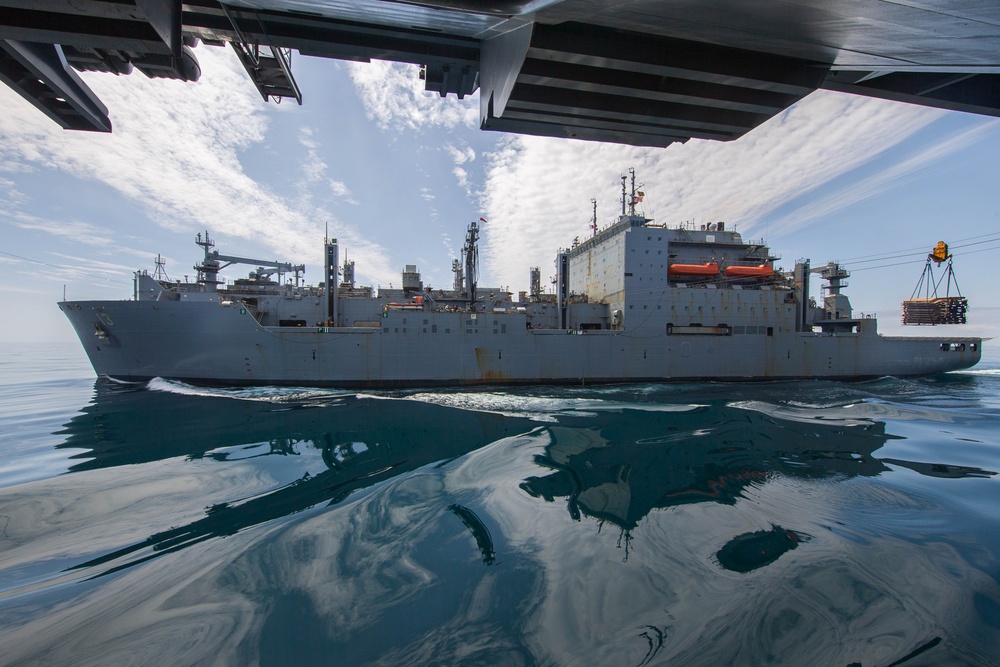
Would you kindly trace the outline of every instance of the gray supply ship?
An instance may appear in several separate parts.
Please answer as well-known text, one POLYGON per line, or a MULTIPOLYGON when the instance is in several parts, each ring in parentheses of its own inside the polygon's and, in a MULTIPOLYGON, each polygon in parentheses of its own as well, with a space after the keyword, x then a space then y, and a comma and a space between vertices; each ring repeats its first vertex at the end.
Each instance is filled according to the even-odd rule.
POLYGON ((424 288, 416 266, 405 266, 400 289, 357 287, 353 261, 340 264, 337 240, 325 241, 325 282, 316 286, 302 284, 303 266, 219 254, 208 234, 196 238, 204 253, 195 282, 170 281, 162 271, 136 273, 132 301, 63 301, 58 306, 69 317, 98 375, 132 382, 162 377, 198 384, 360 387, 566 383, 578 384, 689 380, 842 379, 933 374, 971 367, 981 359, 982 339, 969 337, 894 337, 879 335, 875 317, 855 314, 843 290, 848 272, 835 262, 817 268, 802 260, 786 275, 775 268, 776 258, 763 242, 748 242, 721 223, 668 227, 635 213, 636 191, 626 198, 623 185, 622 213, 615 223, 595 234, 557 253, 553 293, 543 293, 538 267, 530 270, 530 290, 515 298, 508 290, 478 287, 478 223, 470 224, 461 260, 453 261, 454 283, 450 290, 424 288), (224 285, 218 272, 237 262, 258 267, 248 277, 224 285), (825 281, 820 303, 810 298, 810 280, 825 281))

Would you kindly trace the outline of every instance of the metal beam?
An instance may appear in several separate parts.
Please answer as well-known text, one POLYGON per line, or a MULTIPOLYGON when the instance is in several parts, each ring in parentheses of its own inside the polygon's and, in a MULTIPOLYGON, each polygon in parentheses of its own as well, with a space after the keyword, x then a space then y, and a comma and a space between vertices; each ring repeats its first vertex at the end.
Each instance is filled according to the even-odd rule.
POLYGON ((111 132, 112 126, 108 114, 108 110, 67 63, 59 45, 25 42, 14 40, 0 40, 0 79, 37 108, 65 129, 111 132))
MULTIPOLYGON (((124 18, 120 15, 107 16, 95 11, 74 13, 49 11, 43 2, 41 8, 4 7, 0 27, 0 38, 87 48, 96 48, 168 55, 179 55, 180 47, 178 40, 175 54, 172 44, 167 43, 152 25, 136 10, 138 16, 128 15, 124 18)), ((81 2, 85 5, 105 5, 109 3, 81 2)), ((179 33, 175 36, 180 39, 179 33)))
POLYGON ((869 72, 850 72, 834 71, 829 74, 821 87, 828 90, 843 92, 943 109, 1000 117, 1000 74, 988 73, 888 72, 873 77, 869 72))
POLYGON ((110 128, 105 109, 65 66, 127 75, 134 67, 148 75, 195 80, 201 72, 190 48, 197 38, 217 45, 232 42, 263 97, 301 97, 286 58, 292 48, 305 55, 361 61, 376 59, 418 64, 426 91, 465 97, 481 86, 481 125, 484 129, 662 146, 689 138, 733 140, 819 88, 1000 117, 1000 11, 991 3, 957 0, 932 12, 918 3, 888 3, 883 0, 857 0, 846 5, 826 0, 785 0, 779 9, 751 0, 733 0, 724 6, 678 0, 507 0, 484 7, 480 0, 365 0, 310 2, 282 0, 228 0, 244 6, 226 8, 216 0, 0 0, 0 40, 27 46, 0 51, 0 77, 64 127, 110 128), (49 79, 36 75, 26 63, 46 64, 49 79))
POLYGON ((738 138, 819 87, 830 66, 804 60, 591 25, 570 22, 557 25, 531 24, 484 42, 481 60, 481 125, 482 129, 577 137, 583 139, 663 146, 690 138, 729 140, 738 138))

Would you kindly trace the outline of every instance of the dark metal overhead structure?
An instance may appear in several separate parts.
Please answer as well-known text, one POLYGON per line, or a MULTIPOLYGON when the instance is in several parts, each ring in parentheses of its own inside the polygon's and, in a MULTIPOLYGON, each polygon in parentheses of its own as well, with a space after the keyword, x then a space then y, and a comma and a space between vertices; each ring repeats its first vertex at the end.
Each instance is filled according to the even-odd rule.
MULTIPOLYGON (((264 100, 274 99, 279 102, 284 98, 294 98, 298 104, 302 105, 302 96, 291 72, 291 48, 283 48, 269 44, 262 45, 258 42, 250 42, 241 29, 237 20, 227 6, 223 4, 221 8, 232 26, 236 37, 231 43, 239 59, 264 100)), ((262 32, 266 33, 258 17, 262 32)))
POLYGON ((197 0, 199 4, 185 4, 185 33, 196 37, 208 44, 231 43, 246 67, 242 45, 266 45, 272 49, 297 50, 301 55, 357 61, 385 60, 420 65, 426 89, 444 95, 451 93, 463 97, 478 89, 479 57, 479 41, 470 37, 445 35, 438 31, 408 27, 386 26, 358 21, 334 19, 305 14, 253 9, 231 5, 223 6, 209 0, 197 0))
POLYGON ((0 79, 54 121, 65 129, 111 132, 112 128, 107 109, 68 64, 60 45, 12 40, 0 40, 0 79))
POLYGON ((111 132, 111 124, 106 108, 73 70, 130 74, 134 66, 150 77, 162 77, 193 81, 200 77, 200 69, 189 46, 185 45, 181 21, 182 7, 180 0, 118 0, 114 1, 82 0, 16 0, 0 4, 0 79, 66 129, 111 132))
POLYGON ((734 140, 818 88, 827 73, 830 65, 740 49, 570 22, 557 25, 530 24, 485 42, 482 50, 481 115, 483 129, 662 147, 689 138, 734 140))
POLYGON ((1000 3, 965 0, 932 3, 891 0, 784 0, 779 4, 749 0, 505 0, 486 4, 480 0, 227 0, 226 5, 214 0, 0 0, 0 79, 67 129, 111 130, 107 112, 72 69, 128 74, 135 68, 148 75, 196 81, 200 73, 192 48, 200 41, 213 45, 231 44, 263 99, 303 98, 292 75, 291 54, 362 61, 377 59, 416 64, 427 91, 464 97, 480 89, 482 129, 663 147, 692 138, 732 141, 818 88, 1000 117, 1000 3))
POLYGON ((866 72, 840 71, 830 73, 821 87, 828 90, 843 92, 943 109, 1000 117, 1000 73, 900 72, 866 72))

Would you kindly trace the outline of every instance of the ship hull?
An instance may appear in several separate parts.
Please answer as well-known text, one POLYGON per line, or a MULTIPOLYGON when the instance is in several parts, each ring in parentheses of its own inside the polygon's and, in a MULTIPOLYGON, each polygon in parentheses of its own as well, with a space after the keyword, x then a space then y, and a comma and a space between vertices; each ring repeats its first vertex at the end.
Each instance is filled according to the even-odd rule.
POLYGON ((971 367, 981 359, 981 339, 955 337, 915 338, 882 336, 862 328, 857 334, 797 332, 782 328, 759 335, 738 335, 719 331, 642 334, 609 330, 529 329, 524 314, 401 312, 384 313, 378 327, 263 327, 239 304, 139 301, 88 301, 59 303, 75 329, 97 374, 125 381, 143 381, 159 376, 199 384, 324 386, 351 388, 382 388, 443 385, 582 384, 695 380, 859 379, 872 377, 928 375, 971 367))

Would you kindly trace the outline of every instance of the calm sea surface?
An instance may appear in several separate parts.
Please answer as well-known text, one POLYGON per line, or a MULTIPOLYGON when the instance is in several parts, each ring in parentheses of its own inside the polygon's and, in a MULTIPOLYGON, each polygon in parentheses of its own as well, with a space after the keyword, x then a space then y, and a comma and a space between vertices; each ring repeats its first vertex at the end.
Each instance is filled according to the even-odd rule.
POLYGON ((915 380, 668 385, 356 393, 307 389, 206 389, 160 380, 136 386, 97 381, 78 345, 6 344, 0 351, 0 657, 2 665, 810 665, 999 665, 1000 657, 1000 355, 987 343, 987 359, 974 370, 915 380))

